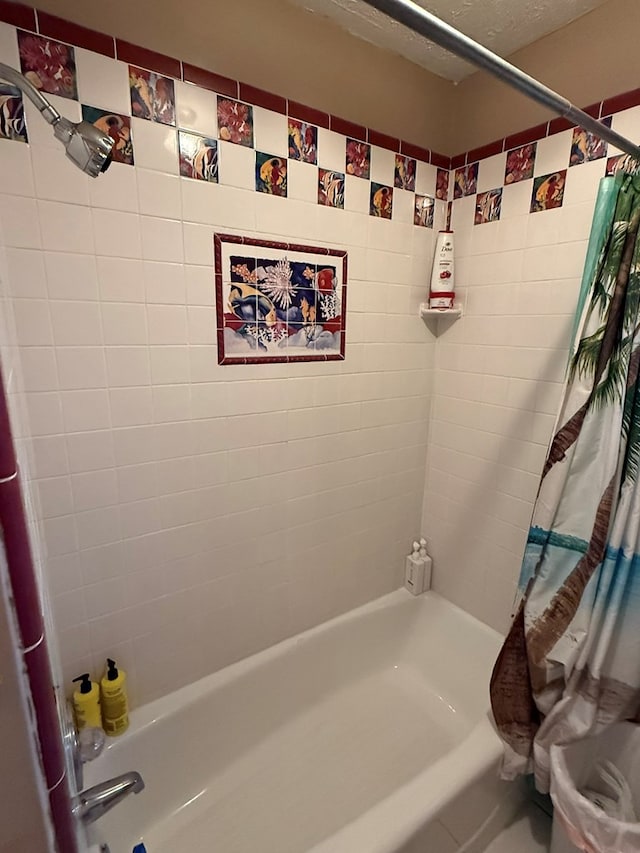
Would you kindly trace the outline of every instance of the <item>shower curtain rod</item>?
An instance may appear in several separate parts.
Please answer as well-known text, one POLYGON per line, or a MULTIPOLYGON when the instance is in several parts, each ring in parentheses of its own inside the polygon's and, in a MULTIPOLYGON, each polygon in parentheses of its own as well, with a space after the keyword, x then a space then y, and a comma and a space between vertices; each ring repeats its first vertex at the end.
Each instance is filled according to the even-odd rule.
POLYGON ((542 104, 577 125, 611 143, 619 149, 632 156, 636 161, 640 161, 640 147, 573 105, 569 101, 540 82, 449 25, 411 0, 363 0, 366 4, 384 13, 391 18, 449 51, 483 69, 530 98, 542 104))

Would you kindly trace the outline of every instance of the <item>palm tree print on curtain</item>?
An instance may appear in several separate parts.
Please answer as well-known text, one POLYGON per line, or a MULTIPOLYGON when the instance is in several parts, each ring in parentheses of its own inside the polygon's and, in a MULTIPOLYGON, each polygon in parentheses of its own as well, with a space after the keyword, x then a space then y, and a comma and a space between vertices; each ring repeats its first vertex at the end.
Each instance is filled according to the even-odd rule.
POLYGON ((618 719, 640 719, 640 240, 640 178, 620 174, 602 181, 589 246, 562 404, 542 475, 520 576, 521 603, 493 671, 490 695, 494 716, 505 747, 502 775, 506 778, 534 771, 539 790, 549 790, 549 747, 592 734, 618 719))

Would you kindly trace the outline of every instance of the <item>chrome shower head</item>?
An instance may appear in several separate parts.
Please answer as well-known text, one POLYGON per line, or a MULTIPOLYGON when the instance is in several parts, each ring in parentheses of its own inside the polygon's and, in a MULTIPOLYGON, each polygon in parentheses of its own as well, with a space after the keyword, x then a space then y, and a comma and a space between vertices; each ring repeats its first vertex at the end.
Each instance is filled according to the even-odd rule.
POLYGON ((65 148, 67 157, 84 172, 94 178, 110 166, 114 140, 101 132, 93 125, 85 121, 74 123, 61 116, 53 126, 55 137, 61 141, 65 148))
POLYGON ((93 125, 85 121, 74 123, 62 116, 44 96, 26 77, 12 67, 0 62, 0 78, 6 80, 21 90, 36 106, 45 120, 53 126, 54 134, 62 143, 70 160, 84 172, 94 178, 107 169, 110 164, 114 140, 100 131, 93 125))

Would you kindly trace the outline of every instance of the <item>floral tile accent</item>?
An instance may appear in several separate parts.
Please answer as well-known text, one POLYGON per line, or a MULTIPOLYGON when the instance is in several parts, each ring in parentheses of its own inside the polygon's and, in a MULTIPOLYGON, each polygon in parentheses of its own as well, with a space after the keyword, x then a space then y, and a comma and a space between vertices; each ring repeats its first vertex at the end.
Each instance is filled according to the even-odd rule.
POLYGON ((341 209, 344 209, 345 174, 320 168, 318 171, 318 204, 341 209))
POLYGON ((448 200, 449 188, 449 171, 447 170, 438 168, 436 176, 436 189, 435 193, 436 199, 446 201, 448 200))
POLYGON ((255 172, 256 182, 256 191, 283 197, 287 197, 287 159, 260 152, 256 152, 256 168, 255 172))
POLYGON ((131 133, 131 117, 109 112, 101 109, 82 104, 82 119, 96 126, 100 131, 114 140, 114 145, 112 149, 112 157, 113 161, 134 166, 134 157, 131 133))
POLYGON ((557 172, 535 178, 534 181, 530 213, 562 207, 563 201, 567 170, 557 172))
POLYGON ((25 121, 23 100, 21 91, 16 87, 0 82, 0 138, 24 142, 28 142, 28 135, 25 121))
POLYGON ((218 141, 200 135, 180 130, 178 134, 180 175, 184 177, 212 182, 219 182, 218 141))
POLYGON ((174 81, 170 78, 129 65, 129 79, 132 115, 135 117, 169 125, 175 125, 175 98, 174 81))
MULTIPOLYGON (((608 146, 606 142, 596 135, 582 128, 576 127, 573 132, 571 151, 569 165, 572 166, 601 158, 606 156, 608 146)), ((610 128, 612 119, 608 117, 601 122, 610 128)))
POLYGON ((475 194, 477 190, 478 166, 478 162, 456 169, 454 175, 454 199, 461 198, 466 196, 475 194))
POLYGON ((504 183, 509 184, 532 178, 533 177, 536 153, 537 149, 537 143, 533 142, 510 150, 507 154, 504 183))
POLYGON ((220 139, 253 148, 254 140, 254 133, 253 110, 252 106, 239 101, 219 96, 217 100, 218 134, 220 139))
POLYGON ((392 218, 393 188, 373 182, 372 181, 370 193, 370 215, 390 220, 392 218))
POLYGON ((634 172, 637 168, 637 163, 630 155, 622 154, 610 157, 607 159, 606 170, 606 176, 613 176, 619 171, 623 171, 634 172))
POLYGON ((398 154, 395 154, 395 162, 394 185, 397 188, 415 192, 416 170, 417 163, 415 159, 398 154))
POLYGON ((66 44, 27 32, 18 29, 17 34, 21 68, 22 72, 37 89, 46 93, 77 100, 77 81, 74 48, 66 44))
POLYGON ((497 188, 477 195, 475 213, 474 224, 479 225, 500 220, 501 211, 502 193, 502 188, 497 188))
POLYGON ((218 362, 222 364, 287 362, 344 359, 346 311, 346 252, 318 247, 303 246, 215 234, 216 281, 216 302, 218 337, 218 362))
POLYGON ((414 205, 414 225, 433 228, 434 218, 435 199, 427 195, 416 195, 414 205))
POLYGON ((358 177, 369 179, 370 175, 370 145, 347 137, 346 146, 346 173, 358 177))
POLYGON ((289 158, 312 164, 317 164, 317 145, 318 127, 299 120, 288 118, 288 142, 289 158))

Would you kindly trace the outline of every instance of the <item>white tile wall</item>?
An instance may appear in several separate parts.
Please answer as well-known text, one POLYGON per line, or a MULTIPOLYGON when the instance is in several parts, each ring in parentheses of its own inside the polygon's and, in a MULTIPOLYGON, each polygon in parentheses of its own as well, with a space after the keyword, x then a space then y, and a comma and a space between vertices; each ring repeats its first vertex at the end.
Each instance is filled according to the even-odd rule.
MULTIPOLYGON (((604 159, 568 168, 564 207, 529 215, 533 183, 530 179, 504 188, 500 223, 473 226, 474 196, 452 202, 456 245, 456 287, 465 305, 465 316, 438 338, 422 525, 434 559, 434 589, 499 630, 507 628, 538 483, 560 398, 571 330, 598 185, 605 170, 604 159)), ((568 131, 538 142, 535 175, 541 175, 568 167, 572 133, 568 131)), ((479 189, 497 185, 504 154, 480 162, 479 189)), ((640 108, 623 113, 626 133, 640 134, 640 108)))
MULTIPOLYGON (((34 502, 43 521, 44 569, 53 598, 65 681, 90 666, 97 675, 108 652, 130 671, 133 701, 142 702, 399 585, 407 545, 419 531, 434 340, 416 314, 425 293, 434 232, 412 226, 408 201, 398 200, 393 222, 370 222, 367 181, 348 179, 346 211, 318 208, 316 168, 292 162, 287 201, 254 192, 255 151, 220 142, 221 185, 179 179, 175 129, 136 119, 132 121, 135 167, 118 164, 91 183, 71 167, 39 118, 29 109, 30 146, 0 141, 0 220, 8 250, 12 301, 32 438, 34 502), (219 367, 215 342, 213 235, 215 230, 347 248, 351 256, 346 362, 236 367, 219 367), (172 652, 158 667, 163 648, 172 652)), ((81 97, 93 105, 128 113, 126 70, 120 63, 78 50, 81 97)), ((177 84, 178 120, 195 131, 215 135, 215 96, 194 86, 177 84)), ((269 153, 286 154, 286 121, 282 115, 255 109, 256 145, 269 153)), ((345 137, 320 129, 319 165, 345 172, 345 137)), ((391 184, 393 157, 376 149, 376 168, 391 184)), ((62 112, 78 120, 79 104, 53 99, 62 112)), ((435 170, 427 169, 422 175, 433 194, 435 170)))

